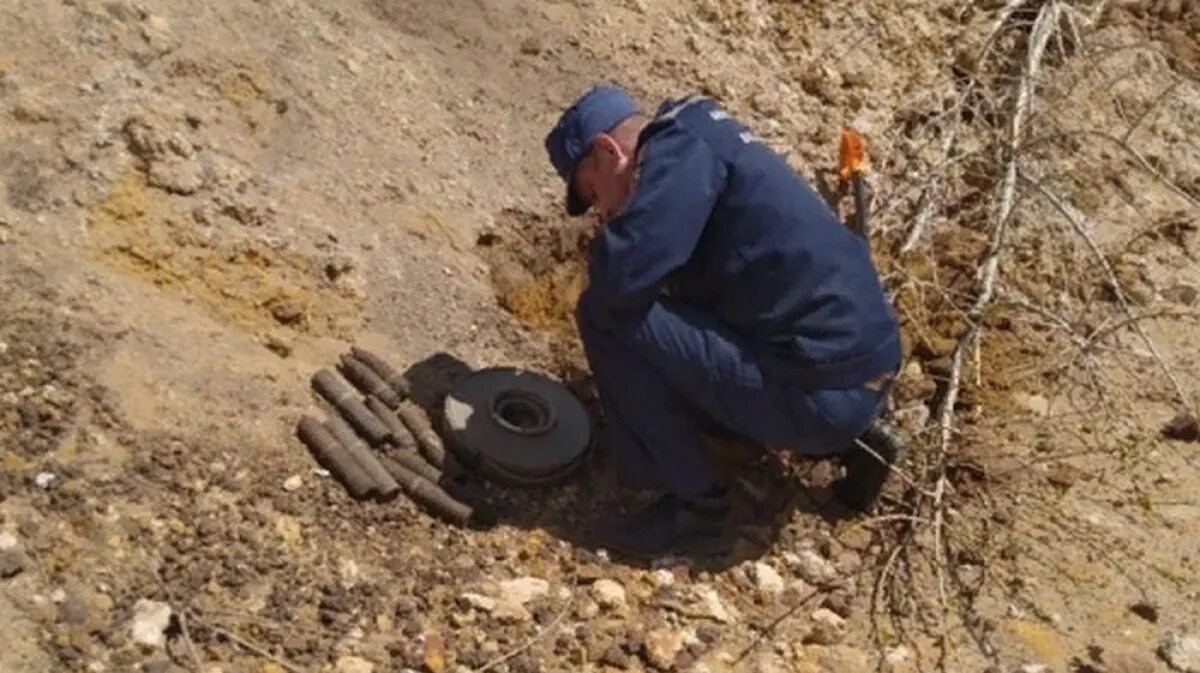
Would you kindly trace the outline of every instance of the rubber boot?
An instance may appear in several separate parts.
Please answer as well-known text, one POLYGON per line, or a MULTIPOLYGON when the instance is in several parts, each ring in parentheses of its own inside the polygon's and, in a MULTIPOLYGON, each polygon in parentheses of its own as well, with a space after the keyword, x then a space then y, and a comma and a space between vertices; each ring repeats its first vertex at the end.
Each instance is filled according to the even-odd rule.
POLYGON ((858 440, 872 451, 865 450, 858 442, 843 456, 842 461, 846 475, 832 485, 835 498, 846 507, 859 512, 867 510, 875 503, 887 482, 892 466, 902 463, 907 447, 897 428, 877 419, 858 440))

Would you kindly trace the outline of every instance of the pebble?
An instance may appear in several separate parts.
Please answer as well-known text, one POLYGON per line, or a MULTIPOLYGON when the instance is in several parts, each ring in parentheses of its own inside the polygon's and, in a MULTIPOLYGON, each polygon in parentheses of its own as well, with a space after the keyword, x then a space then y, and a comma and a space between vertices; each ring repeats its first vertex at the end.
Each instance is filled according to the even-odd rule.
POLYGON ((354 656, 343 656, 338 659, 336 665, 336 673, 373 673, 374 668, 374 664, 360 657, 354 656))
POLYGON ((519 606, 523 606, 530 601, 548 594, 550 586, 548 581, 539 578, 529 577, 518 578, 499 583, 501 602, 508 602, 519 606))
POLYGON ((0 552, 15 549, 18 544, 18 540, 14 534, 8 531, 0 532, 0 552))
POLYGON ((1017 670, 1021 673, 1046 673, 1049 671, 1049 667, 1043 663, 1029 662, 1021 665, 1017 670))
POLYGON ((293 492, 301 488, 303 484, 302 479, 300 475, 292 475, 283 482, 283 489, 289 492, 293 492))
POLYGON ((486 612, 491 612, 497 607, 497 600, 490 597, 475 593, 467 592, 462 595, 463 601, 471 607, 486 612))
POLYGON ((888 650, 884 659, 886 664, 891 667, 896 667, 905 663, 911 659, 912 655, 911 649, 904 645, 900 645, 888 650))
POLYGON ((710 617, 722 623, 733 623, 734 617, 722 602, 719 595, 713 587, 706 585, 696 585, 695 590, 703 606, 705 613, 710 617))
POLYGON ((837 577, 837 571, 831 563, 813 550, 802 550, 796 557, 796 569, 807 582, 818 586, 830 583, 837 577))
POLYGON ((0 356, 4 355, 8 349, 8 344, 4 341, 0 339, 0 356))
POLYGON ((604 608, 613 609, 623 609, 626 605, 626 593, 624 587, 619 583, 610 579, 599 579, 591 586, 591 592, 598 605, 604 608))
POLYGON ((56 475, 50 472, 40 472, 35 476, 34 481, 38 487, 44 490, 50 488, 51 484, 57 479, 56 475))
POLYGON ((841 641, 844 634, 845 620, 831 610, 824 608, 820 608, 812 613, 811 618, 813 622, 812 628, 804 639, 805 643, 821 645, 834 645, 841 641))
POLYGON ((1163 638, 1159 648, 1159 654, 1168 665, 1175 670, 1185 673, 1200 673, 1200 638, 1193 636, 1169 631, 1163 638))
POLYGON ((787 673, 790 669, 778 654, 771 653, 763 653, 754 660, 754 673, 787 673))
POLYGON ((1129 649, 1110 650, 1105 649, 1102 653, 1100 658, 1104 666, 1105 673, 1154 673, 1156 666, 1153 657, 1139 650, 1129 649))
POLYGON ((140 598, 135 604, 133 610, 133 615, 130 626, 132 636, 135 642, 151 647, 162 647, 165 643, 165 632, 169 625, 172 614, 172 608, 165 603, 140 598))
POLYGON ((679 633, 668 629, 655 629, 646 634, 644 645, 645 658, 649 664, 661 670, 670 670, 674 665, 675 660, 683 645, 682 637, 679 633))
POLYGON ((783 592, 785 588, 785 584, 781 575, 772 567, 768 564, 760 561, 754 563, 751 569, 751 573, 754 579, 757 589, 761 592, 766 594, 777 595, 783 592))
POLYGON ((660 588, 672 586, 675 584, 675 574, 669 570, 661 567, 653 572, 653 578, 656 588, 660 588))
POLYGON ((0 580, 4 580, 12 578, 19 574, 24 570, 25 564, 24 555, 18 550, 11 550, 0 551, 0 580))

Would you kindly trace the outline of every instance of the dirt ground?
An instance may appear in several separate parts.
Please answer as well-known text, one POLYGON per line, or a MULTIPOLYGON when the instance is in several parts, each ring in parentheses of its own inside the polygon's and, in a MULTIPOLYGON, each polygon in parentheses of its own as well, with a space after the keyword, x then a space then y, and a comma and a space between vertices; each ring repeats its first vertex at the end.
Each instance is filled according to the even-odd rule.
POLYGON ((259 1, 5 0, 0 18, 0 672, 93 671, 276 673, 283 671, 864 671, 1200 671, 1200 443, 1186 432, 1161 432, 1182 409, 1196 409, 1200 374, 1197 292, 1200 287, 1200 7, 1188 0, 1061 1, 1015 153, 1008 134, 1041 0, 806 2, 734 0, 259 1), (619 501, 601 451, 573 481, 546 491, 489 490, 502 523, 486 529, 454 528, 401 499, 384 505, 355 502, 317 467, 295 436, 296 420, 317 408, 309 377, 356 343, 406 367, 518 365, 560 376, 591 402, 571 316, 591 224, 562 217, 562 188, 545 158, 541 140, 563 105, 594 81, 619 82, 652 110, 661 98, 699 91, 719 99, 828 194, 842 125, 862 130, 870 152, 875 253, 905 326, 906 363, 891 413, 915 444, 904 487, 868 516, 848 517, 827 501, 831 466, 765 458, 744 466, 749 490, 770 494, 739 558, 714 569, 668 559, 650 568, 612 562, 587 543, 587 521, 619 501), (947 451, 941 451, 938 410, 957 374, 962 380, 947 451), (993 301, 971 314, 994 240, 1001 251, 993 301), (969 325, 983 325, 977 349, 956 347, 969 325), (1011 217, 996 216, 1009 178, 1014 196, 1011 217))

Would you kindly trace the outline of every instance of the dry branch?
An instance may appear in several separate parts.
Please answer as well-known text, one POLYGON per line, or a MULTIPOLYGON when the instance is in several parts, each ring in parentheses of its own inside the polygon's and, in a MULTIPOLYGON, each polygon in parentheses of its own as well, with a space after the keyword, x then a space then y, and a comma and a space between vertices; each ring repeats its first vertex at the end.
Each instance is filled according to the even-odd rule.
POLYGON ((1082 238, 1104 272, 1107 280, 1111 287, 1118 304, 1135 332, 1145 344, 1150 354, 1174 388, 1177 399, 1183 410, 1191 411, 1191 401, 1172 369, 1165 361, 1156 344, 1145 331, 1133 310, 1119 281, 1112 267, 1084 222, 1082 213, 1048 189, 1041 181, 1035 181, 1022 174, 1022 178, 1033 186, 1068 222, 1073 230, 1082 238))

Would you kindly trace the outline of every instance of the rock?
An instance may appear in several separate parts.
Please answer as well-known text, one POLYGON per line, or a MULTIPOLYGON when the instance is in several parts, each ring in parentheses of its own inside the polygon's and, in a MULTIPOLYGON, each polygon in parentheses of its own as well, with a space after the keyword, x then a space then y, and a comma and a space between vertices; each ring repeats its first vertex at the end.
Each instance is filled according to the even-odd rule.
POLYGON ((646 634, 644 642, 644 652, 646 660, 649 664, 661 670, 670 670, 673 666, 676 658, 683 646, 682 638, 678 632, 667 629, 655 629, 646 634))
POLYGON ((1193 636, 1172 632, 1168 632, 1163 638, 1158 651, 1159 655, 1172 669, 1185 673, 1200 673, 1200 638, 1193 636))
POLYGON ((1140 601, 1131 605, 1129 609, 1134 614, 1151 623, 1157 623, 1159 616, 1159 611, 1157 605, 1148 601, 1140 601))
POLYGON ((735 619, 733 615, 724 605, 715 589, 707 585, 697 585, 695 588, 697 596, 700 600, 704 614, 722 623, 732 623, 735 619))
POLYGON ((629 664, 629 657, 620 646, 614 643, 605 648, 598 659, 599 663, 621 669, 626 669, 629 664))
POLYGON ((1200 442, 1200 422, 1195 414, 1187 413, 1180 413, 1165 425, 1161 431, 1162 436, 1168 439, 1191 442, 1200 442))
POLYGON ((1162 291, 1163 298, 1171 302, 1187 306, 1192 306, 1196 304, 1199 291, 1195 286, 1187 285, 1177 285, 1162 291))
POLYGON ((656 588, 661 588, 673 586, 675 584, 676 580, 675 574, 670 570, 663 568, 658 568, 653 573, 653 580, 656 588))
POLYGON ((550 586, 546 580, 532 577, 525 577, 501 582, 499 586, 500 594, 500 600, 523 606, 530 601, 548 594, 550 586))
POLYGON ((156 161, 150 165, 147 178, 149 184, 174 194, 187 195, 193 194, 204 186, 205 176, 203 167, 198 162, 181 159, 171 158, 163 161, 156 161))
POLYGON ((845 620, 831 610, 824 608, 820 608, 812 613, 811 617, 813 624, 809 632, 802 641, 806 644, 829 645, 837 644, 844 637, 845 620))
POLYGON ((373 673, 374 668, 374 664, 360 657, 354 656, 343 656, 338 659, 336 665, 335 669, 337 673, 373 673))
POLYGON ((40 472, 35 476, 34 481, 37 486, 38 487, 44 490, 49 489, 53 482, 57 479, 56 475, 50 472, 40 472))
POLYGON ((592 595, 600 607, 611 609, 623 609, 626 605, 626 593, 624 587, 617 582, 610 579, 600 579, 595 582, 591 588, 592 595))
POLYGON ((17 550, 13 549, 0 551, 0 580, 6 580, 14 577, 22 572, 25 568, 25 559, 24 554, 17 550))
POLYGON ((1045 396, 1018 392, 1013 394, 1014 401, 1018 404, 1037 416, 1044 416, 1048 414, 1050 409, 1050 402, 1045 396))
POLYGON ((837 577, 837 572, 834 566, 828 561, 813 550, 804 549, 796 555, 796 569, 805 580, 816 587, 832 583, 837 577))
POLYGON ((529 622, 532 618, 531 613, 523 606, 510 600, 502 599, 497 602, 491 614, 502 623, 509 624, 529 622))
POLYGON ((839 592, 831 595, 823 602, 822 607, 828 609, 843 618, 849 618, 853 611, 853 598, 851 594, 847 592, 839 592))
POLYGON ((1034 662, 1029 662, 1021 665, 1017 670, 1021 673, 1048 673, 1049 667, 1045 664, 1034 662))
POLYGON ((884 662, 886 667, 893 669, 898 667, 909 661, 912 657, 912 650, 904 645, 900 645, 888 650, 884 658, 884 662))
POLYGON ((759 591, 766 594, 775 595, 781 594, 784 590, 785 586, 782 576, 772 567, 764 562, 759 561, 754 563, 751 569, 751 574, 759 591))
POLYGON ((491 612, 497 607, 497 601, 490 597, 475 593, 467 592, 461 596, 462 600, 470 607, 486 612, 491 612))
POLYGON ((836 571, 843 575, 854 575, 858 573, 862 566, 861 556, 857 552, 850 550, 845 550, 837 555, 835 566, 836 571))
POLYGON ((58 611, 58 619, 66 623, 73 625, 82 625, 87 623, 90 615, 88 604, 75 591, 63 596, 63 600, 59 602, 58 611))
POLYGON ((169 626, 172 615, 172 608, 165 603, 140 598, 134 605, 130 628, 132 636, 135 642, 146 646, 158 648, 165 644, 165 632, 169 626))
POLYGON ((303 484, 302 479, 300 475, 292 475, 283 482, 283 489, 289 492, 293 492, 301 488, 303 484))
POLYGON ((157 57, 175 50, 180 44, 179 38, 175 34, 166 20, 158 16, 151 15, 144 20, 141 27, 141 35, 146 42, 153 56, 157 57))
POLYGON ((14 534, 8 531, 0 532, 0 552, 16 549, 18 545, 18 540, 14 534))

